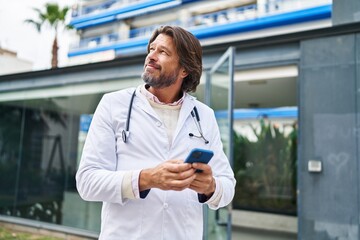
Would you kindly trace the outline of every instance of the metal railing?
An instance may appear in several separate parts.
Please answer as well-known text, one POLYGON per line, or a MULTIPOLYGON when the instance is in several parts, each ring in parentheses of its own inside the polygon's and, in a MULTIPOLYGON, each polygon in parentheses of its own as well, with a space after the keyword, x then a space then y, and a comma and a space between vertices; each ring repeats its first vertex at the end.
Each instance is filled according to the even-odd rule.
POLYGON ((81 4, 75 5, 72 11, 72 17, 74 18, 82 16, 89 15, 97 14, 108 11, 114 9, 124 7, 131 5, 135 3, 143 2, 146 0, 109 0, 107 1, 103 1, 102 3, 91 5, 83 5, 81 4))
MULTIPOLYGON (((315 1, 311 0, 264 0, 264 4, 250 5, 233 8, 228 9, 208 14, 197 15, 192 17, 185 21, 178 20, 170 22, 166 22, 167 25, 178 25, 190 30, 198 28, 227 24, 234 22, 246 21, 258 18, 290 12, 332 3, 332 0, 319 0, 315 1)), ((162 24, 154 25, 132 29, 129 31, 103 35, 94 37, 81 39, 77 44, 72 44, 69 51, 97 47, 102 46, 109 45, 123 41, 129 41, 129 39, 149 37, 154 29, 155 29, 162 24)))

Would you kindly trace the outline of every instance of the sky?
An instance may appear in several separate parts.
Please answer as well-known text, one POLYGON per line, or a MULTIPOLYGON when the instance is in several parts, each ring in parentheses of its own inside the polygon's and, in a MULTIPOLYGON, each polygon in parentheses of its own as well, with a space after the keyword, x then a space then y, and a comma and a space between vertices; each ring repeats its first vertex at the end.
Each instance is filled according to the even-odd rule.
MULTIPOLYGON (((43 28, 40 34, 33 25, 24 22, 24 20, 29 19, 37 20, 37 13, 32 9, 35 8, 43 9, 46 3, 57 3, 62 7, 67 6, 71 7, 77 0, 0 0, 0 47, 6 49, 17 52, 18 58, 29 61, 33 63, 33 70, 49 69, 51 66, 51 49, 54 38, 54 32, 49 28, 43 28)), ((66 65, 68 48, 70 43, 69 36, 74 33, 75 30, 60 32, 58 39, 59 49, 59 67, 66 65)))

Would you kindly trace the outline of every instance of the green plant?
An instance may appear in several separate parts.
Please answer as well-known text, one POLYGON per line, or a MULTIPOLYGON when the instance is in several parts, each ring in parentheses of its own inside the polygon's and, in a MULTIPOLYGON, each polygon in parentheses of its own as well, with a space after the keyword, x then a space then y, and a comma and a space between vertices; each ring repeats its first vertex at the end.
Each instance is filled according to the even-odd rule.
POLYGON ((259 122, 259 130, 251 125, 252 132, 256 137, 256 141, 250 141, 247 137, 234 132, 234 170, 237 182, 235 197, 233 203, 235 208, 256 210, 285 213, 290 214, 296 214, 296 163, 297 141, 297 128, 295 123, 292 127, 292 132, 287 135, 281 132, 277 126, 266 119, 262 118, 259 122))

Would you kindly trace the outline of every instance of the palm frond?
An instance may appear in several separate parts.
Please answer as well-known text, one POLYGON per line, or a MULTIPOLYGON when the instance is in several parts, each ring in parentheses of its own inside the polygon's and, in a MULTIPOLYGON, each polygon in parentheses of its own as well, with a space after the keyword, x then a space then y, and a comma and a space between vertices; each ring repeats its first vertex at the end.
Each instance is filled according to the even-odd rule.
POLYGON ((27 19, 23 22, 31 24, 36 28, 38 32, 41 32, 41 29, 42 23, 34 21, 35 20, 29 19, 27 19))
MULTIPOLYGON (((60 8, 58 4, 54 3, 46 3, 44 11, 41 10, 37 8, 33 8, 33 9, 37 14, 37 16, 38 20, 29 19, 25 20, 25 22, 33 24, 40 33, 41 31, 42 26, 46 25, 50 26, 54 31, 55 29, 55 35, 58 34, 57 32, 60 27, 64 27, 66 29, 70 29, 73 27, 71 26, 66 24, 65 21, 66 15, 70 9, 69 7, 60 8)), ((57 67, 57 44, 54 44, 54 46, 52 52, 53 57, 52 62, 52 67, 55 68, 57 67)))

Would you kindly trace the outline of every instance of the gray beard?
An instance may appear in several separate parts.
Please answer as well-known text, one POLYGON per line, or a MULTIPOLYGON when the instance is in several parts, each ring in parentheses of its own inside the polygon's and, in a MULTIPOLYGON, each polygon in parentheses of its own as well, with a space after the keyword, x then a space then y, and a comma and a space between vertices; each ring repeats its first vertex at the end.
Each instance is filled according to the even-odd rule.
POLYGON ((177 75, 178 74, 174 73, 169 76, 166 76, 162 74, 158 78, 150 75, 149 73, 145 72, 143 72, 141 77, 145 83, 154 88, 158 88, 159 89, 168 87, 175 83, 177 79, 177 75))

